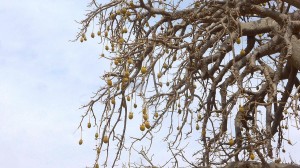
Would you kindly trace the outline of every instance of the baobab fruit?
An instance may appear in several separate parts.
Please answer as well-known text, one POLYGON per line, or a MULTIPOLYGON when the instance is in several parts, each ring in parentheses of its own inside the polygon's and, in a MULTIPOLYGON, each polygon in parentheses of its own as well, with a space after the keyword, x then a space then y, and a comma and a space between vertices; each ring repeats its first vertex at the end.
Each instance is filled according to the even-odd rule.
POLYGON ((174 55, 172 59, 174 60, 172 61, 176 61, 177 59, 176 55, 174 55))
POLYGON ((167 69, 168 67, 168 66, 165 62, 163 65, 163 68, 167 69))
POLYGON ((236 43, 239 44, 241 43, 241 39, 239 38, 237 38, 236 43))
POLYGON ((123 44, 125 40, 123 39, 125 38, 121 38, 118 40, 118 44, 123 44))
POLYGON ((90 128, 91 128, 91 124, 92 123, 88 122, 87 127, 90 128))
POLYGON ((244 107, 240 105, 239 106, 239 112, 240 112, 244 113, 245 111, 244 107))
POLYGON ((145 122, 145 126, 148 130, 150 128, 150 124, 149 121, 147 121, 145 122))
POLYGON ((162 73, 160 72, 158 72, 157 77, 160 78, 162 77, 162 73))
POLYGON ((121 11, 122 14, 125 15, 127 11, 127 9, 126 8, 122 8, 121 11))
POLYGON ((275 159, 275 163, 280 163, 281 162, 281 158, 277 158, 279 159, 275 159))
POLYGON ((116 14, 111 14, 110 17, 111 20, 114 20, 116 18, 116 14))
POLYGON ((180 108, 178 111, 178 114, 181 114, 182 110, 180 108))
POLYGON ((145 114, 146 114, 147 110, 146 108, 143 108, 142 113, 145 114))
POLYGON ((127 69, 124 73, 125 78, 126 77, 129 77, 130 74, 128 70, 127 69))
POLYGON ((97 148, 97 154, 100 154, 100 148, 97 148))
POLYGON ((143 124, 140 125, 140 130, 143 131, 145 130, 145 125, 143 124))
POLYGON ((91 38, 94 38, 95 36, 94 32, 91 33, 91 38))
POLYGON ((110 86, 112 86, 112 80, 108 79, 107 81, 107 85, 110 86))
POLYGON ((94 167, 95 168, 99 168, 99 164, 97 162, 94 167))
POLYGON ((108 143, 109 140, 107 135, 106 134, 103 138, 103 143, 108 143))
POLYGON ((154 115, 155 118, 158 118, 158 112, 155 112, 154 115))
POLYGON ((129 119, 133 119, 133 112, 129 112, 129 116, 128 117, 129 119))
POLYGON ((161 88, 163 86, 162 82, 159 82, 158 84, 161 88))
POLYGON ((169 86, 171 84, 168 82, 166 82, 166 86, 169 86))
POLYGON ((128 31, 126 27, 122 29, 122 33, 127 33, 128 31))
POLYGON ((144 74, 148 71, 147 70, 145 66, 144 66, 142 67, 141 68, 141 73, 144 74))
POLYGON ((105 50, 109 50, 109 46, 107 44, 105 47, 105 50))
POLYGON ((133 62, 132 58, 129 58, 127 62, 129 63, 127 64, 132 64, 133 62))
POLYGON ((147 116, 149 115, 145 114, 144 113, 143 118, 146 122, 147 121, 149 117, 147 116))
POLYGON ((131 97, 130 99, 130 96, 127 96, 127 101, 130 101, 131 97))
POLYGON ((135 108, 137 108, 137 104, 135 102, 134 107, 135 108))
POLYGON ((105 31, 104 35, 106 36, 104 37, 108 37, 108 31, 105 31))
POLYGON ((196 130, 199 130, 200 128, 199 124, 197 122, 196 126, 196 130))
POLYGON ((244 49, 243 48, 240 52, 241 57, 242 56, 245 56, 246 53, 244 49))
POLYGON ((83 144, 83 140, 81 138, 79 141, 79 145, 82 145, 83 144))
POLYGON ((131 0, 129 4, 131 8, 134 8, 134 4, 132 0, 131 0))
POLYGON ((115 99, 113 97, 111 100, 111 104, 115 104, 115 99))
POLYGON ((229 140, 229 144, 230 146, 234 145, 234 141, 231 137, 229 140))
POLYGON ((253 160, 255 159, 255 156, 253 152, 251 152, 250 155, 250 159, 253 160))
POLYGON ((117 59, 115 59, 114 62, 115 65, 118 65, 119 63, 117 59))
POLYGON ((98 30, 97 35, 100 36, 101 34, 100 30, 99 32, 98 30))
POLYGON ((99 136, 99 134, 97 133, 95 133, 95 138, 96 140, 99 136))
POLYGON ((125 77, 122 79, 123 83, 126 83, 130 80, 126 77, 125 77))

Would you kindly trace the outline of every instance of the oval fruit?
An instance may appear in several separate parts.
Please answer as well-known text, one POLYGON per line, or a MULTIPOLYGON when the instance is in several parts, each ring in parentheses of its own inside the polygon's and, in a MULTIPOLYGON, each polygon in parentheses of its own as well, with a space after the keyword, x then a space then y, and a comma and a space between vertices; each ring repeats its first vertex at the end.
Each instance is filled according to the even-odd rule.
POLYGON ((243 48, 240 52, 241 57, 242 56, 245 56, 246 54, 245 50, 243 48))
POLYGON ((145 127, 148 129, 151 127, 149 121, 146 121, 145 123, 145 127))
POLYGON ((109 140, 107 135, 106 134, 103 138, 103 143, 108 143, 109 140))
POLYGON ((196 126, 196 130, 199 130, 200 128, 199 124, 197 122, 196 126))
POLYGON ((234 140, 231 138, 229 141, 229 145, 231 146, 234 145, 234 140))
POLYGON ((81 138, 79 141, 79 145, 82 145, 83 144, 83 140, 81 138))
POLYGON ((143 118, 146 122, 147 121, 149 117, 147 116, 149 115, 145 114, 144 113, 143 118))
POLYGON ((145 66, 144 66, 142 67, 141 68, 141 73, 144 74, 148 71, 147 70, 145 66))
POLYGON ((133 112, 130 112, 128 117, 129 119, 133 119, 133 112))
POLYGON ((255 159, 255 157, 254 153, 251 152, 250 155, 250 159, 253 160, 255 159))
POLYGON ((237 38, 236 43, 238 44, 242 43, 241 42, 240 38, 237 38))
POLYGON ((158 72, 157 77, 160 78, 162 77, 162 73, 160 72, 158 72))
POLYGON ((145 130, 145 125, 143 124, 140 125, 140 130, 143 131, 145 130))
POLYGON ((111 104, 115 104, 115 99, 113 97, 111 100, 111 104))
POLYGON ((107 85, 110 86, 112 86, 113 82, 112 84, 112 80, 108 79, 107 81, 107 85))
POLYGON ((244 113, 245 111, 244 107, 240 105, 239 106, 239 112, 240 112, 244 113))

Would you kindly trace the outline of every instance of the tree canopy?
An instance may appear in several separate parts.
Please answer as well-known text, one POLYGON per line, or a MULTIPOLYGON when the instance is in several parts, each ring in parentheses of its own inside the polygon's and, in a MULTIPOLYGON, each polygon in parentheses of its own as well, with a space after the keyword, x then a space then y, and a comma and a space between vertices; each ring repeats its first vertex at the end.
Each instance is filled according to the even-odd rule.
MULTIPOLYGON (((94 167, 105 166, 116 166, 123 155, 130 155, 136 151, 142 159, 143 163, 126 162, 127 166, 173 166, 188 165, 194 167, 224 166, 230 162, 256 160, 266 167, 271 162, 281 162, 281 154, 285 153, 284 145, 293 145, 293 140, 289 136, 289 129, 299 130, 299 109, 300 83, 297 74, 300 69, 300 0, 186 0, 112 0, 102 5, 94 0, 89 3, 89 11, 80 23, 82 26, 76 39, 83 43, 89 39, 96 38, 104 50, 99 56, 111 63, 102 78, 105 82, 99 89, 89 103, 83 106, 86 110, 82 117, 79 128, 95 126, 96 156, 94 167), (165 150, 169 150, 170 156, 165 162, 153 160, 150 150, 153 142, 166 142, 165 150), (141 132, 133 132, 129 127, 133 121, 141 132), (102 104, 100 110, 95 110, 96 104, 102 104), (189 143, 195 146, 185 150, 189 143), (141 144, 146 147, 137 150, 141 144), (157 137, 158 132, 165 135, 157 137)), ((89 137, 81 137, 79 144, 83 144, 83 139, 89 137)))

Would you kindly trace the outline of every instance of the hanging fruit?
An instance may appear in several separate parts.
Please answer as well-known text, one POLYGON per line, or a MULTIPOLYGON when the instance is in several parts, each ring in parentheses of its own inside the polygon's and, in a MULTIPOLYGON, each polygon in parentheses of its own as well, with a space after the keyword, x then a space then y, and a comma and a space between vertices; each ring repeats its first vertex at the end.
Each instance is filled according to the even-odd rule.
POLYGON ((103 143, 108 143, 109 140, 107 135, 106 134, 103 138, 103 143))
POLYGON ((144 74, 148 71, 147 70, 145 66, 144 66, 142 67, 141 68, 141 73, 144 74))
POLYGON ((133 112, 129 112, 129 116, 128 117, 129 119, 133 119, 133 112))
POLYGON ((145 121, 145 127, 148 129, 151 127, 149 121, 145 121))
POLYGON ((81 138, 79 141, 79 145, 82 145, 83 144, 83 140, 81 138))
POLYGON ((199 130, 200 128, 199 124, 197 122, 196 126, 196 130, 199 130))
POLYGON ((140 130, 143 131, 145 130, 145 125, 143 124, 140 125, 140 130))
POLYGON ((237 38, 236 43, 239 44, 241 43, 241 39, 239 38, 237 38))
POLYGON ((229 144, 231 146, 235 145, 234 144, 234 140, 231 138, 230 137, 229 144))
POLYGON ((113 83, 112 84, 112 80, 108 79, 107 81, 107 85, 111 87, 113 83))
POLYGON ((242 56, 245 56, 246 54, 245 50, 243 48, 240 52, 241 57, 242 56))
POLYGON ((255 156, 253 152, 251 152, 250 155, 250 159, 253 160, 255 159, 255 156))
POLYGON ((239 112, 240 112, 244 113, 245 111, 244 107, 241 105, 239 105, 239 112))
POLYGON ((155 118, 158 118, 158 112, 155 112, 154 115, 155 118))

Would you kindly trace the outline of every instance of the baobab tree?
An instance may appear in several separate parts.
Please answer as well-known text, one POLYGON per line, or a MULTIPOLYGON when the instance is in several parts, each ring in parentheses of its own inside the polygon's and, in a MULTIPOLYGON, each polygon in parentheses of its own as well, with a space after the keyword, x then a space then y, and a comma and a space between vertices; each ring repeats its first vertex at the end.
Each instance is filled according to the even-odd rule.
MULTIPOLYGON (((264 167, 269 167, 271 162, 281 163, 280 153, 285 153, 284 145, 293 145, 293 140, 288 135, 290 127, 298 131, 299 118, 298 109, 299 109, 300 83, 297 74, 300 69, 300 0, 294 0, 180 0, 115 0, 102 4, 92 0, 89 5, 89 10, 85 19, 79 22, 82 26, 76 38, 80 43, 95 37, 103 49, 100 57, 110 62, 110 67, 101 77, 105 82, 87 104, 83 106, 85 110, 78 129, 94 126, 97 145, 95 167, 104 166, 115 166, 121 162, 133 167, 149 165, 155 167, 188 165, 194 167, 227 166, 233 162, 238 163, 254 160, 264 167), (150 152, 154 138, 166 143, 166 149, 171 155, 163 164, 152 159, 150 152), (130 155, 137 152, 144 162, 136 163, 122 160, 122 155, 130 155), (140 131, 132 136, 128 125, 138 118, 135 122, 140 131), (147 147, 137 151, 136 146, 147 140, 147 147), (184 150, 188 143, 194 143, 192 150, 184 150), (163 137, 154 136, 159 132, 164 133, 163 137), (96 104, 102 104, 101 108, 95 110, 96 104)), ((83 144, 83 139, 89 137, 81 137, 79 144, 83 144)))

